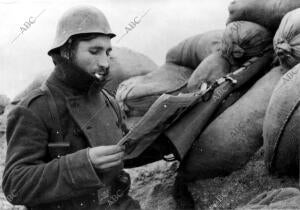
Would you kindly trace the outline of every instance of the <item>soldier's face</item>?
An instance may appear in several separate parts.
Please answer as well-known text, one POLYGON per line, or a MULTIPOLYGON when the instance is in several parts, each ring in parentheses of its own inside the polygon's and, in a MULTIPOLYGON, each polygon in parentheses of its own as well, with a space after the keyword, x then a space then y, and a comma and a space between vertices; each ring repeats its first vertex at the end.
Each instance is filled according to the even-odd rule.
POLYGON ((75 53, 73 61, 76 64, 80 67, 85 71, 94 76, 97 74, 97 78, 102 81, 103 81, 107 78, 109 71, 110 61, 111 43, 110 37, 104 35, 100 35, 95 38, 87 41, 80 41, 77 46, 75 50, 75 53))

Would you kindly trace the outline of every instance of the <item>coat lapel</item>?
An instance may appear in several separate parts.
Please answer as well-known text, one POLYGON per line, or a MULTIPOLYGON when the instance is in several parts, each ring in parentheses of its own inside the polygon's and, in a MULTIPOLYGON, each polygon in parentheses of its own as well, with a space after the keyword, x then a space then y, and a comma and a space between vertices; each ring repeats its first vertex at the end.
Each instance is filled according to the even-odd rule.
POLYGON ((67 97, 67 106, 70 113, 74 120, 78 124, 85 135, 91 147, 99 146, 104 145, 112 145, 117 143, 122 137, 122 132, 117 123, 118 121, 117 117, 108 103, 102 94, 97 94, 92 97, 88 98, 87 96, 77 96, 67 97))

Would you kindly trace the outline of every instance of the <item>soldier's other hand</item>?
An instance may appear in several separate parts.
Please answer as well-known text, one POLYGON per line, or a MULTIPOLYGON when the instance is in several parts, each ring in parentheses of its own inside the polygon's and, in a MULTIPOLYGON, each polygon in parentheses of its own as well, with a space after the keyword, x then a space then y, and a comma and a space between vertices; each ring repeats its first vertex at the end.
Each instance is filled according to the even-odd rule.
POLYGON ((101 171, 108 171, 112 169, 117 166, 122 164, 124 156, 124 147, 117 145, 112 145, 110 146, 100 146, 92 148, 89 149, 89 153, 88 154, 92 163, 95 168, 100 170, 101 171))

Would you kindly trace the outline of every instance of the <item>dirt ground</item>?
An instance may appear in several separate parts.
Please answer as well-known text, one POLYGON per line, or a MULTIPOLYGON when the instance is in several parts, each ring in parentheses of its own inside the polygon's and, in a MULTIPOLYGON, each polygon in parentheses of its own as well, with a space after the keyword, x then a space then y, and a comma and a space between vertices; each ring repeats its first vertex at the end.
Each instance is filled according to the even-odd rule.
MULTIPOLYGON (((190 183, 189 187, 192 193, 198 209, 234 209, 238 207, 241 207, 246 204, 257 195, 263 192, 284 187, 297 187, 298 183, 297 180, 291 179, 286 177, 282 178, 273 177, 269 175, 266 170, 262 159, 263 153, 262 151, 258 151, 250 162, 242 169, 233 173, 226 177, 217 177, 213 179, 201 180, 191 183, 190 183)), ((130 170, 129 171, 132 177, 133 183, 131 193, 134 197, 140 201, 143 208, 148 210, 152 209, 163 210, 171 210, 175 209, 175 203, 171 195, 173 185, 176 173, 176 169, 179 163, 168 163, 161 161, 146 166, 130 170)))
MULTIPOLYGON (((263 151, 259 150, 249 163, 242 169, 233 173, 226 177, 217 177, 213 179, 201 180, 189 184, 189 187, 197 204, 197 209, 235 209, 236 207, 244 205, 257 195, 262 192, 283 187, 298 187, 298 180, 294 180, 286 177, 282 178, 273 177, 267 174, 263 161, 263 151)), ((148 210, 171 210, 175 209, 175 202, 171 195, 172 189, 176 174, 176 170, 179 164, 178 162, 168 163, 163 161, 159 161, 142 167, 126 170, 130 173, 132 180, 132 185, 130 193, 135 199, 139 200, 143 209, 148 210)), ((4 165, 6 147, 5 132, 6 115, 0 115, 0 180, 2 183, 2 176, 4 165)), ((0 206, 1 210, 16 209, 22 209, 14 207, 5 202, 5 197, 0 189, 0 206)))

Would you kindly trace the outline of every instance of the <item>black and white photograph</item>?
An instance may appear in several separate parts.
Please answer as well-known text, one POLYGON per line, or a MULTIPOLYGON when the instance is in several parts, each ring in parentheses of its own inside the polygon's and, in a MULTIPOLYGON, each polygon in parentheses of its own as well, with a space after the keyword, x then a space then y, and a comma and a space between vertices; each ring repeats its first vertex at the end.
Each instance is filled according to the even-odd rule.
POLYGON ((0 210, 226 210, 280 210, 300 209, 300 0, 122 0, 0 0, 0 204, 0 210))

